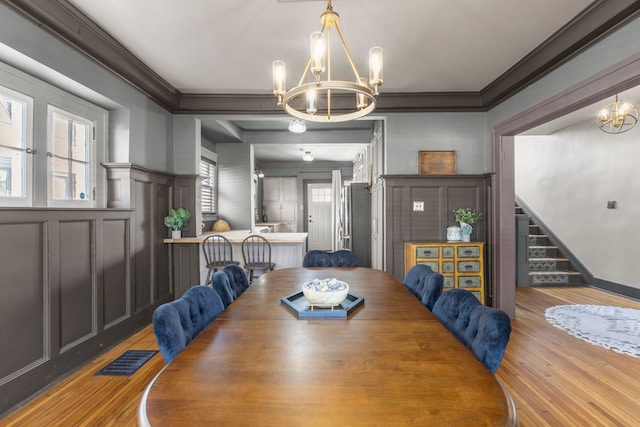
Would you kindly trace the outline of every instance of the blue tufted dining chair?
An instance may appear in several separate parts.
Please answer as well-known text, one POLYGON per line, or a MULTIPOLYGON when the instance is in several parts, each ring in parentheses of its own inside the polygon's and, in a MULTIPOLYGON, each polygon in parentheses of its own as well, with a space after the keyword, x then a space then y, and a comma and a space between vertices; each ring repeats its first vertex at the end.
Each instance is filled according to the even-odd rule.
POLYGON ((403 279, 403 283, 413 294, 417 296, 421 293, 418 292, 419 287, 422 286, 423 282, 424 276, 433 271, 429 266, 422 264, 417 264, 410 268, 403 279))
POLYGON ((510 336, 511 330, 511 326, 510 319, 504 311, 494 308, 479 305, 472 310, 470 317, 469 324, 464 334, 464 342, 482 364, 495 374, 500 365, 505 353, 510 336))
POLYGON ((250 286, 250 283, 247 274, 243 268, 239 266, 233 265, 229 265, 222 270, 227 275, 229 279, 229 283, 235 300, 237 298, 250 286))
POLYGON ((229 276, 227 275, 225 271, 218 271, 212 275, 212 288, 217 292, 220 297, 225 308, 229 306, 233 302, 235 298, 232 288, 231 288, 229 276))
POLYGON ((304 256, 303 263, 303 267, 329 267, 331 264, 331 256, 329 252, 322 250, 311 250, 304 256))
POLYGON ((454 326, 460 315, 460 310, 463 304, 475 305, 479 305, 480 303, 476 297, 470 292, 461 288, 455 288, 443 293, 436 302, 433 308, 433 313, 444 326, 455 335, 457 336, 457 334, 454 326))
POLYGON ((431 271, 423 276, 423 281, 421 297, 420 296, 421 301, 428 309, 432 311, 435 304, 443 292, 444 281, 444 277, 439 273, 431 271))
POLYGON ((357 267, 358 260, 356 255, 350 250, 343 249, 335 251, 330 254, 330 267, 357 267))

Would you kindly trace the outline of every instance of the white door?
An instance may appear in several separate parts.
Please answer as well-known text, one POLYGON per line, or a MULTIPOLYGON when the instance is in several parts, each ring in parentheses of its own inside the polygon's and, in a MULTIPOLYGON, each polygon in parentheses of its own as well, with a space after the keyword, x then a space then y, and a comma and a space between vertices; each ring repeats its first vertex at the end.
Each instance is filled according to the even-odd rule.
POLYGON ((319 250, 331 250, 332 246, 332 238, 331 215, 332 210, 331 199, 331 183, 321 183, 317 184, 307 184, 307 207, 308 215, 307 219, 308 225, 308 250, 318 249, 319 250))

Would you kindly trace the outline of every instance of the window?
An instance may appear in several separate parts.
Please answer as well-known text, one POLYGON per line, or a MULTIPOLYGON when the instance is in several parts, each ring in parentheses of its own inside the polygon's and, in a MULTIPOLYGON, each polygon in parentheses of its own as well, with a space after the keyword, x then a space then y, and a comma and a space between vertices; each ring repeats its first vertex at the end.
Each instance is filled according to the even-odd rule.
POLYGON ((93 208, 106 206, 106 170, 96 166, 107 160, 108 123, 109 113, 100 106, 50 85, 45 82, 0 62, 0 206, 93 208))
POLYGON ((33 102, 30 98, 4 87, 0 87, 0 199, 3 206, 25 206, 30 204, 32 156, 35 152, 31 147, 31 114, 33 102))
POLYGON ((327 188, 312 188, 311 191, 312 202, 320 203, 321 202, 331 202, 331 188, 329 187, 327 188))
POLYGON ((91 205, 93 198, 93 163, 92 159, 93 123, 89 120, 49 105, 49 126, 50 130, 48 155, 49 195, 50 205, 91 205))
POLYGON ((203 157, 200 162, 200 176, 203 177, 201 188, 201 207, 202 213, 216 213, 216 195, 217 173, 216 161, 203 157))

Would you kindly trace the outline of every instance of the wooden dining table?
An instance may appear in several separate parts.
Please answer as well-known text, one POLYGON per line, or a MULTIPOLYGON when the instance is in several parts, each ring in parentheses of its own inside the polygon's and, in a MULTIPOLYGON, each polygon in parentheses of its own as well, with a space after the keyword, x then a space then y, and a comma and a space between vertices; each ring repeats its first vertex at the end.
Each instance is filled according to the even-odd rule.
POLYGON ((141 425, 157 426, 410 426, 493 426, 516 425, 515 416, 506 391, 491 372, 473 356, 396 277, 383 271, 365 268, 290 268, 270 272, 261 276, 196 337, 147 387, 139 411, 141 425), (344 318, 302 318, 282 304, 282 299, 300 291, 303 283, 316 278, 334 278, 348 283, 350 294, 365 300, 344 318))

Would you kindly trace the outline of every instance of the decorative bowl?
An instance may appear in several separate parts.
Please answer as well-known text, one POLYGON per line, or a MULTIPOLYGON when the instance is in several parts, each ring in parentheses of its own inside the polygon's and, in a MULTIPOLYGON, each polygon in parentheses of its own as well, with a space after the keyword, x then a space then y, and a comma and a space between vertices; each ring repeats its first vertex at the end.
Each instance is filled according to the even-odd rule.
POLYGON ((349 286, 346 282, 340 281, 334 278, 327 278, 323 279, 316 279, 303 283, 302 290, 304 295, 311 305, 318 306, 324 306, 329 307, 338 305, 345 300, 349 291, 349 286))

